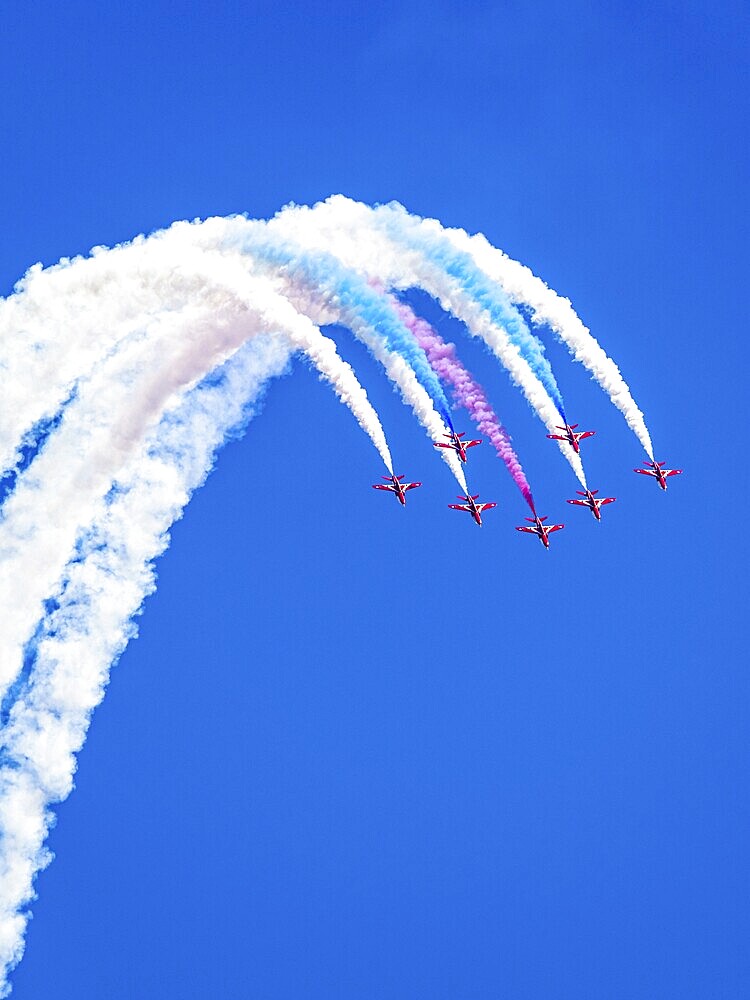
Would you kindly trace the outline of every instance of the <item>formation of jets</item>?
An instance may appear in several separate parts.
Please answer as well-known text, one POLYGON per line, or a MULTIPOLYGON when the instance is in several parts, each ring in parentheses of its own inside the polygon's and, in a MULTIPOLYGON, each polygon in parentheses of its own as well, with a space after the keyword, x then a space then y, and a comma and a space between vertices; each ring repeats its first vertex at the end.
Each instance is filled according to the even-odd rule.
MULTIPOLYGON (((524 518, 530 524, 516 527, 518 531, 535 535, 549 551, 549 535, 564 528, 564 524, 545 524, 548 518, 539 516, 533 508, 534 518, 524 518)), ((616 501, 614 497, 598 497, 599 490, 576 491, 578 498, 566 500, 570 504, 588 508, 597 521, 601 521, 601 507, 616 501)), ((452 509, 468 512, 478 526, 482 525, 482 513, 497 507, 495 502, 478 503, 479 494, 458 497, 461 503, 447 505, 452 509)), ((435 447, 454 450, 462 463, 467 463, 467 449, 482 444, 481 439, 464 441, 465 434, 452 431, 444 435, 448 442, 435 442, 435 447)), ((406 505, 406 491, 422 486, 420 482, 404 483, 404 475, 383 477, 384 483, 372 485, 375 489, 389 491, 395 494, 402 506, 406 505)), ((666 492, 668 477, 681 474, 682 470, 664 468, 665 462, 646 461, 643 468, 636 468, 634 472, 655 478, 660 488, 666 492)), ((562 434, 547 434, 548 438, 567 442, 576 454, 580 453, 580 441, 594 435, 595 431, 576 432, 578 424, 566 425, 558 428, 562 434)))

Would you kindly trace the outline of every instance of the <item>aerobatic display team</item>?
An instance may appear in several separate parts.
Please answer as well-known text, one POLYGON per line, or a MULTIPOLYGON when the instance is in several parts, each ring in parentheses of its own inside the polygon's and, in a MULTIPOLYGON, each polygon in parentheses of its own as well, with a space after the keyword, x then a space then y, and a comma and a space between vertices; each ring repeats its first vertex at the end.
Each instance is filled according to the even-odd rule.
POLYGON ((381 457, 385 473, 374 488, 392 493, 405 507, 408 492, 421 485, 396 472, 379 416, 353 370, 321 327, 342 325, 365 344, 416 417, 459 485, 459 502, 448 506, 469 514, 478 526, 496 503, 479 501, 466 482, 472 450, 483 441, 502 461, 531 513, 517 530, 537 536, 548 550, 551 534, 564 526, 539 515, 525 471, 493 403, 460 360, 460 351, 414 312, 404 295, 421 289, 493 352, 574 471, 579 489, 570 504, 588 508, 597 520, 614 497, 599 497, 586 481, 580 443, 594 433, 571 422, 538 333, 549 330, 591 374, 621 413, 646 454, 638 473, 655 478, 662 491, 679 471, 656 460, 644 417, 615 365, 564 298, 485 239, 410 214, 398 203, 373 207, 336 195, 314 207, 287 206, 268 222, 240 216, 174 223, 170 228, 46 268, 34 265, 0 306, 0 353, 4 390, 0 408, 0 456, 4 489, 0 522, 1 600, 15 609, 0 637, 0 682, 3 700, 0 793, 0 996, 9 993, 8 975, 21 958, 36 874, 50 861, 45 842, 53 817, 52 807, 71 792, 76 755, 84 743, 92 711, 102 699, 111 667, 134 634, 133 618, 155 586, 154 561, 168 544, 168 531, 211 468, 220 445, 246 427, 268 380, 283 374, 293 353, 302 352, 350 411, 381 457), (477 427, 474 439, 453 419, 452 402, 477 427))

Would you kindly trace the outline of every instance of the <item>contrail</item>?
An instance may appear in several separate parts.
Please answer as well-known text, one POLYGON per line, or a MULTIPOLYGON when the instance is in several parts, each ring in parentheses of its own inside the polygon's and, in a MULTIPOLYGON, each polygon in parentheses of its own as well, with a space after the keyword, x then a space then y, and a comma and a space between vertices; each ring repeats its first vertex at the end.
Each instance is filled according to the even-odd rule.
MULTIPOLYGON (((586 367, 620 411, 653 461, 653 448, 645 420, 615 362, 609 357, 577 315, 569 300, 559 295, 529 269, 490 244, 484 235, 469 236, 464 230, 444 228, 438 220, 421 218, 411 215, 400 204, 392 203, 371 209, 364 205, 387 229, 421 232, 421 239, 429 240, 431 234, 449 242, 460 253, 471 257, 476 267, 486 279, 501 286, 510 301, 530 308, 535 324, 548 326, 569 349, 574 358, 586 367)), ((342 196, 334 196, 330 202, 348 201, 342 196)))
MULTIPOLYGON (((153 561, 167 545, 169 529, 212 466, 217 448, 246 425, 267 381, 287 370, 291 353, 304 351, 369 436, 390 473, 393 465, 381 423, 354 373, 319 327, 333 321, 347 326, 367 344, 433 439, 437 442, 450 424, 450 408, 433 366, 446 377, 496 446, 531 505, 531 492, 497 418, 448 345, 440 345, 403 306, 393 307, 370 283, 388 290, 423 289, 488 344, 548 428, 559 423, 554 381, 512 301, 525 304, 601 369, 603 380, 613 377, 594 349, 550 291, 502 255, 486 261, 477 238, 462 237, 391 205, 376 210, 336 197, 312 210, 289 207, 267 224, 238 217, 175 224, 166 231, 49 268, 33 267, 0 307, 0 472, 7 495, 0 506, 0 608, 5 609, 0 638, 0 996, 9 993, 7 974, 20 958, 36 873, 50 860, 44 846, 54 804, 70 793, 76 754, 84 742, 91 712, 101 699, 110 668, 135 632, 133 618, 154 586, 153 561), (497 275, 506 292, 488 282, 497 275)), ((581 463, 565 444, 562 450, 585 486, 581 463)), ((467 493, 462 467, 451 452, 451 468, 467 493)))
POLYGON ((0 632, 0 697, 22 669, 23 647, 73 547, 75 535, 87 518, 88 506, 108 489, 113 475, 172 397, 221 362, 250 337, 276 330, 298 348, 315 349, 328 377, 339 379, 340 395, 353 390, 358 412, 365 421, 371 412, 370 429, 390 471, 390 456, 375 413, 359 396, 347 377, 335 364, 335 350, 308 319, 299 315, 291 304, 272 289, 265 278, 248 276, 240 266, 232 276, 230 263, 216 257, 192 275, 194 304, 170 311, 150 323, 148 335, 129 336, 79 383, 77 397, 64 412, 58 429, 42 449, 3 506, 0 527, 0 558, 8 571, 0 577, 0 606, 15 608, 12 616, 0 632), (25 571, 11 572, 14 563, 25 571))
MULTIPOLYGON (((463 322, 470 333, 484 340, 518 386, 549 432, 556 433, 561 417, 560 410, 518 345, 512 341, 508 333, 472 294, 414 243, 404 247, 395 237, 392 226, 380 225, 380 211, 337 194, 311 208, 290 205, 268 223, 269 230, 310 250, 332 253, 349 267, 393 290, 422 289, 436 299, 444 310, 463 322)), ((586 488, 586 481, 580 458, 564 441, 557 444, 581 484, 586 488)), ((228 221, 240 239, 247 220, 236 217, 228 221)))
POLYGON ((562 396, 541 342, 529 329, 523 317, 510 302, 501 286, 490 281, 475 263, 471 255, 457 248, 447 239, 439 225, 430 225, 431 220, 416 219, 400 206, 390 207, 390 211, 377 210, 375 215, 395 241, 419 252, 448 276, 456 281, 464 295, 496 326, 501 328, 540 381, 555 405, 562 419, 566 420, 562 396))
MULTIPOLYGON (((80 379, 85 377, 127 337, 146 337, 153 317, 178 310, 201 294, 201 284, 210 276, 217 285, 227 284, 229 271, 234 270, 238 284, 247 270, 208 247, 198 253, 185 234, 192 227, 178 223, 170 229, 111 249, 95 248, 91 257, 64 261, 44 271, 36 264, 16 286, 15 295, 0 301, 0 341, 2 345, 3 391, 0 401, 0 477, 18 464, 22 445, 33 443, 36 426, 58 414, 80 379)), ((353 371, 338 355, 334 342, 324 337, 304 316, 290 317, 287 333, 298 349, 303 350, 371 438, 390 472, 392 464, 382 427, 353 371)), ((256 291, 251 284, 244 297, 252 298, 256 291)))
MULTIPOLYGON (((224 238, 224 245, 233 248, 239 247, 253 262, 271 270, 283 292, 301 313, 314 316, 319 323, 335 322, 348 327, 366 346, 383 367, 432 440, 439 440, 452 425, 450 406, 441 386, 424 353, 401 322, 366 281, 331 255, 319 252, 314 255, 288 241, 270 237, 266 228, 254 221, 244 220, 246 224, 238 241, 232 236, 224 238)), ((468 490, 463 470, 454 453, 444 453, 443 457, 462 489, 468 490)))
MULTIPOLYGON (((380 420, 350 365, 339 356, 335 342, 322 334, 319 328, 306 316, 294 309, 291 303, 274 293, 274 302, 277 312, 275 322, 279 323, 281 311, 285 312, 284 324, 279 326, 294 346, 304 352, 318 370, 321 376, 329 382, 339 398, 352 412, 360 426, 368 435, 379 452, 388 471, 393 475, 393 466, 390 452, 380 420)), ((232 262, 234 285, 237 296, 245 299, 249 310, 257 299, 254 285, 258 279, 248 279, 243 262, 232 262)), ((229 262, 223 260, 221 265, 223 280, 229 282, 229 262)))
POLYGON ((417 316, 409 306, 389 295, 389 300, 406 326, 410 329, 426 353, 431 364, 440 377, 451 386, 456 400, 469 414, 481 432, 487 436, 499 456, 506 466, 513 480, 531 509, 535 511, 532 493, 519 459, 511 444, 509 436, 488 401, 483 389, 473 378, 457 357, 454 345, 446 343, 429 323, 417 316))
POLYGON ((488 278, 501 284, 512 301, 528 307, 535 323, 549 326, 568 347, 573 357, 585 366, 623 415, 627 423, 653 462, 653 447, 643 414, 637 405, 615 362, 609 357, 575 312, 569 300, 559 295, 549 287, 528 268, 492 246, 482 234, 470 236, 462 229, 445 230, 447 236, 456 247, 470 254, 488 278))
POLYGON ((53 816, 50 807, 68 796, 73 786, 75 758, 85 739, 92 711, 103 696, 110 668, 136 630, 132 619, 155 586, 153 561, 168 544, 168 528, 179 517, 191 493, 203 482, 224 439, 248 421, 265 381, 284 372, 289 354, 282 338, 262 337, 245 344, 223 367, 220 380, 190 390, 144 439, 114 480, 110 493, 91 506, 89 523, 79 531, 77 558, 66 566, 54 595, 55 609, 47 618, 30 654, 34 662, 28 680, 12 707, 2 735, 0 758, 0 959, 0 997, 10 993, 6 975, 20 960, 35 874, 52 859, 43 845, 53 816))

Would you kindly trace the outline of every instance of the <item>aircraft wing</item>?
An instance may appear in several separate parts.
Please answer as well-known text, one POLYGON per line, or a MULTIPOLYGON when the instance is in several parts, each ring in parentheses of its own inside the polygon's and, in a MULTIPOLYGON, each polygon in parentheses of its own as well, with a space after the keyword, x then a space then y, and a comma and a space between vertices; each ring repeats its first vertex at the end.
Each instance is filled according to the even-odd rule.
POLYGON ((523 532, 538 534, 536 527, 526 526, 516 526, 516 530, 523 532))
POLYGON ((547 434, 547 438, 557 440, 567 441, 568 439, 567 435, 547 434))
POLYGON ((641 468, 632 470, 637 473, 642 474, 648 475, 653 477, 657 476, 653 469, 648 469, 641 468))
POLYGON ((682 470, 662 470, 665 477, 676 475, 682 473, 682 470))
POLYGON ((449 508, 457 510, 465 511, 470 512, 471 508, 467 505, 460 505, 448 504, 449 508))
POLYGON ((588 431, 580 433, 574 435, 580 440, 593 436, 597 432, 593 431, 588 431))
POLYGON ((422 482, 416 482, 412 483, 403 484, 403 490, 405 491, 422 486, 422 482))
POLYGON ((482 439, 477 439, 464 442, 464 447, 467 448, 479 445, 482 443, 482 439))
POLYGON ((602 499, 598 501, 599 505, 603 505, 608 504, 612 502, 615 502, 616 498, 602 498, 602 499))
POLYGON ((557 524, 547 527, 547 534, 563 529, 564 528, 564 524, 557 524))
POLYGON ((567 503, 577 505, 589 507, 589 504, 587 500, 569 499, 566 501, 567 503))
POLYGON ((488 503, 477 504, 477 509, 481 512, 492 509, 496 507, 498 503, 490 502, 488 503))
POLYGON ((455 450, 455 445, 452 443, 443 443, 435 442, 433 446, 437 447, 455 450))
POLYGON ((380 490, 390 491, 394 491, 394 487, 392 485, 380 484, 373 484, 372 488, 380 490))

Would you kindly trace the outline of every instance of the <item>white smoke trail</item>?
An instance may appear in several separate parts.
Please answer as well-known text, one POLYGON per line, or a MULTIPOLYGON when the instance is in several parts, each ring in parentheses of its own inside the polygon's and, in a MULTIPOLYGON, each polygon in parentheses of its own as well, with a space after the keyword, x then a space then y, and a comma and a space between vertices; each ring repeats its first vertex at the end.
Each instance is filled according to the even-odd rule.
MULTIPOLYGON (((334 323, 348 326, 367 347, 386 372, 388 377, 398 389, 403 399, 410 407, 432 441, 442 441, 448 430, 442 418, 436 410, 428 393, 419 382, 415 373, 405 358, 387 348, 378 332, 368 323, 361 320, 356 314, 331 303, 324 305, 316 300, 309 290, 295 281, 279 279, 285 294, 301 313, 316 315, 320 323, 334 323)), ((463 468, 454 452, 440 449, 442 455, 465 494, 468 490, 463 468)))
POLYGON ((338 353, 335 342, 322 334, 319 328, 302 309, 297 312, 292 294, 283 295, 271 290, 273 286, 269 278, 247 277, 247 271, 243 261, 234 261, 230 263, 223 259, 221 265, 222 281, 231 282, 237 296, 245 301, 249 310, 258 301, 257 283, 263 279, 268 285, 269 292, 275 295, 273 321, 277 329, 282 330, 297 349, 302 350, 333 388, 339 398, 351 411, 361 428, 366 432, 377 449, 389 473, 393 475, 393 466, 390 452, 380 420, 350 365, 343 360, 338 353), (279 325, 283 315, 284 324, 279 325))
MULTIPOLYGON (((229 283, 228 272, 233 269, 235 285, 240 287, 245 270, 207 246, 200 256, 186 235, 194 226, 180 222, 169 229, 108 250, 96 247, 91 258, 67 260, 43 271, 36 264, 17 285, 15 295, 0 301, 0 362, 4 389, 0 399, 0 476, 18 463, 21 446, 38 424, 58 412, 78 382, 128 335, 144 334, 150 318, 184 308, 200 294, 200 282, 212 274, 215 282, 229 283)), ((306 353, 371 438, 388 469, 392 471, 390 455, 380 422, 350 367, 341 360, 332 341, 313 329, 310 323, 297 316, 287 332, 298 348, 306 353)))
POLYGON ((79 536, 77 559, 68 565, 56 594, 56 606, 37 641, 32 674, 13 706, 4 731, 0 773, 0 997, 8 994, 7 974, 21 958, 28 914, 22 911, 33 898, 33 877, 51 858, 43 846, 52 817, 49 807, 71 793, 76 754, 85 740, 91 713, 103 696, 110 668, 136 630, 132 618, 154 586, 153 561, 168 544, 167 532, 211 467, 215 452, 232 428, 249 418, 248 407, 270 377, 281 374, 288 362, 288 350, 282 338, 261 337, 248 343, 227 363, 221 383, 194 388, 167 414, 122 467, 109 497, 100 497, 90 508, 91 521, 79 536))
MULTIPOLYGON (((158 311, 158 293, 142 318, 133 310, 115 323, 113 310, 106 317, 98 351, 90 349, 84 337, 81 355, 60 374, 47 361, 51 391, 40 385, 37 406, 8 421, 5 432, 6 456, 13 456, 15 438, 43 414, 51 413, 73 384, 77 390, 55 429, 4 504, 0 526, 0 554, 5 572, 0 579, 0 601, 14 612, 0 632, 0 672, 4 693, 14 683, 9 720, 3 731, 0 779, 0 962, 9 969, 19 958, 26 918, 18 910, 31 898, 34 873, 45 863, 43 844, 49 820, 48 805, 69 793, 75 751, 83 744, 90 709, 101 699, 102 672, 128 639, 128 621, 150 587, 151 573, 145 563, 161 549, 161 536, 190 493, 176 478, 171 483, 175 497, 139 563, 123 575, 111 577, 109 562, 123 553, 124 540, 111 532, 113 513, 129 496, 143 517, 123 519, 134 537, 157 491, 117 490, 107 514, 108 534, 97 528, 95 545, 87 544, 63 573, 85 526, 94 522, 124 467, 138 469, 153 456, 136 458, 150 424, 174 403, 175 396, 236 350, 242 342, 268 329, 283 331, 275 349, 286 360, 286 341, 305 350, 360 417, 376 443, 380 424, 350 369, 339 357, 332 342, 261 277, 247 274, 246 264, 202 252, 190 268, 184 251, 178 274, 157 275, 168 288, 168 309, 158 311), (112 617, 115 639, 107 641, 98 655, 96 617, 112 617), (57 610, 45 619, 44 603, 68 576, 57 610), (92 666, 94 682, 81 666, 81 656, 93 650, 92 666), (25 653, 35 660, 28 679, 21 672, 25 653), (110 601, 104 592, 117 584, 117 595, 110 601)), ((95 293, 110 303, 117 294, 136 302, 142 289, 123 282, 124 267, 113 290, 97 284, 95 293)), ((401 358, 386 358, 389 370, 402 382, 413 374, 401 358)), ((174 443, 161 434, 162 464, 174 462, 174 443)), ((74 270, 86 269, 87 260, 70 265, 68 296, 75 297, 74 270)), ((380 447, 387 465, 390 458, 384 438, 380 447)), ((64 339, 66 316, 55 332, 64 339)), ((46 330, 43 307, 40 311, 40 334, 46 330)), ((49 354, 54 356, 54 337, 48 337, 49 354)), ((198 478, 205 474, 205 464, 198 463, 198 478)), ((40 335, 36 354, 45 349, 40 335)))
POLYGON ((653 447, 643 414, 637 405, 615 362, 608 356, 575 312, 570 301, 551 289, 527 267, 509 257, 491 245, 483 234, 469 236, 463 229, 442 230, 455 246, 470 254, 487 276, 502 285, 512 301, 530 307, 535 324, 548 325, 568 347, 573 357, 587 368, 625 418, 628 425, 640 441, 653 462, 653 447))
POLYGON ((135 336, 126 337, 78 386, 78 395, 65 411, 59 426, 22 478, 4 506, 0 530, 0 555, 5 571, 0 578, 0 606, 14 608, 11 619, 0 632, 0 694, 4 694, 21 669, 24 646, 71 551, 77 531, 89 519, 89 508, 109 487, 113 476, 140 440, 150 421, 157 418, 174 393, 193 383, 226 358, 248 338, 267 331, 280 331, 297 347, 314 351, 329 377, 337 378, 337 389, 363 418, 390 469, 390 456, 376 416, 352 372, 337 356, 334 345, 269 286, 265 278, 248 276, 240 266, 233 275, 230 263, 217 257, 205 260, 191 277, 194 303, 155 319, 135 336))
MULTIPOLYGON (((311 274, 302 258, 307 248, 271 229, 268 224, 239 217, 229 218, 213 218, 192 227, 189 236, 201 247, 224 247, 228 254, 243 253, 249 267, 259 270, 273 280, 276 288, 303 314, 312 318, 320 325, 335 323, 348 327, 376 358, 433 441, 441 441, 448 430, 444 419, 437 411, 430 395, 421 383, 408 358, 398 351, 390 349, 377 321, 387 318, 413 349, 413 339, 398 318, 387 309, 364 280, 358 280, 357 274, 345 274, 344 281, 336 272, 342 270, 338 258, 327 262, 319 257, 311 274), (276 238, 269 241, 269 233, 276 238)), ((454 452, 441 449, 441 456, 466 494, 468 488, 463 469, 454 452)), ((441 393, 439 383, 425 358, 423 362, 441 393)))
MULTIPOLYGON (((152 561, 167 544, 167 531, 209 469, 216 449, 242 418, 266 379, 284 369, 291 349, 305 351, 370 436, 391 471, 390 454, 378 419, 353 373, 315 324, 337 321, 356 328, 436 440, 446 427, 408 361, 390 348, 366 313, 336 297, 334 286, 300 280, 289 266, 270 276, 246 239, 264 225, 237 218, 176 225, 163 233, 45 271, 33 268, 12 298, 0 303, 0 363, 5 387, 0 399, 0 470, 12 469, 40 423, 62 411, 58 424, 18 480, 0 513, 0 606, 7 611, 0 634, 0 681, 7 718, 0 747, 0 964, 7 972, 20 958, 34 875, 49 859, 43 848, 52 804, 67 796, 92 709, 101 699, 110 666, 134 632, 132 618, 153 586, 152 561), (219 381, 203 379, 218 365, 223 365, 219 381)), ((344 265, 391 288, 423 287, 488 343, 547 423, 553 403, 514 343, 438 265, 379 225, 371 210, 342 198, 309 212, 290 208, 265 228, 265 233, 335 254, 344 265)), ((468 493, 460 464, 451 452, 463 490, 468 493)))
MULTIPOLYGON (((381 226, 379 213, 385 209, 375 209, 341 196, 334 196, 312 208, 291 206, 281 212, 268 223, 269 230, 310 250, 315 249, 332 253, 349 267, 394 289, 421 288, 440 302, 442 308, 463 322, 471 334, 484 340, 518 386, 550 433, 556 433, 561 420, 559 411, 540 380, 502 327, 492 321, 487 312, 464 291, 458 281, 433 262, 417 247, 400 245, 393 236, 394 226, 381 226)), ((580 457, 564 442, 558 442, 561 451, 585 489, 586 481, 580 457)), ((409 217, 402 209, 400 215, 393 210, 388 222, 409 217)), ((240 231, 247 220, 238 218, 230 221, 240 231)))

